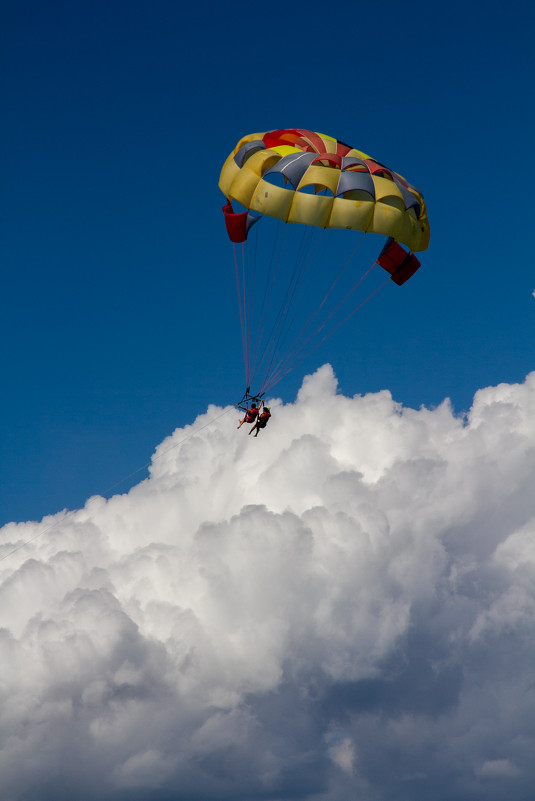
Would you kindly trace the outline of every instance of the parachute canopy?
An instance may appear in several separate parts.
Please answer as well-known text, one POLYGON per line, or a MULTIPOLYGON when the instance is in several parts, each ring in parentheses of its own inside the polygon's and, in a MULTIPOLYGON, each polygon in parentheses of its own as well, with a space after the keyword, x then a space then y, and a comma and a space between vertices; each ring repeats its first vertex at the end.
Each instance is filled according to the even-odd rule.
MULTIPOLYGON (((421 193, 403 177, 366 154, 329 136, 301 129, 285 129, 248 135, 241 139, 226 160, 221 171, 219 186, 229 202, 234 199, 250 211, 289 222, 327 228, 342 228, 386 235, 409 248, 411 252, 424 250, 428 247, 430 234, 425 204, 421 193)), ((241 234, 230 234, 232 241, 244 241, 254 218, 251 214, 243 221, 241 234)), ((229 221, 236 229, 236 221, 229 221)))
POLYGON ((428 248, 430 233, 423 195, 406 179, 362 151, 326 135, 302 129, 285 129, 247 135, 241 138, 222 166, 219 185, 227 200, 223 208, 227 232, 233 246, 247 390, 244 398, 259 398, 342 325, 387 283, 404 284, 421 265, 414 253, 428 248), (377 265, 388 273, 387 279, 377 265))

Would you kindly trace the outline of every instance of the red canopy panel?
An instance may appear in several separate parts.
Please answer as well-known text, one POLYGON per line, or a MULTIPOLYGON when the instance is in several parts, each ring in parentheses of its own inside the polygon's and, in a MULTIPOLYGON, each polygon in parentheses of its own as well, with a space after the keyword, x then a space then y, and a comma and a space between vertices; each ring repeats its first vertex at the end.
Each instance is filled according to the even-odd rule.
POLYGON ((402 285, 417 271, 420 266, 419 260, 411 253, 407 253, 401 245, 393 239, 389 239, 378 258, 377 263, 391 274, 392 280, 398 285, 402 285))
POLYGON ((250 228, 259 219, 248 212, 235 212, 230 201, 222 207, 224 212, 227 231, 230 241, 237 243, 241 243, 246 241, 250 228))

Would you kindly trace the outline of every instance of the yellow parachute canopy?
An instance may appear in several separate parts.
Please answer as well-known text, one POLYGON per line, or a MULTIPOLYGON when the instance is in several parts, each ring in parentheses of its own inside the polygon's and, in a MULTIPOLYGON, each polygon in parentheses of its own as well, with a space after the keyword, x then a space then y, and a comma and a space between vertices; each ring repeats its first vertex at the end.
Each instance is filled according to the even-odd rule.
POLYGON ((228 201, 236 200, 248 210, 289 222, 321 227, 348 229, 386 235, 409 248, 412 252, 425 250, 429 245, 430 232, 426 209, 422 194, 404 178, 368 155, 329 136, 301 129, 286 129, 247 135, 241 139, 226 160, 221 171, 219 186, 228 201))

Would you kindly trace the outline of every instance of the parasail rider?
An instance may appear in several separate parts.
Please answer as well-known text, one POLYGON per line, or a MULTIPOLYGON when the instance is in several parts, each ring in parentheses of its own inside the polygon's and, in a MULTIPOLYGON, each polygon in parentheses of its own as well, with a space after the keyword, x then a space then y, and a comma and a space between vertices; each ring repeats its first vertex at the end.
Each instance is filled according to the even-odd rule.
POLYGON ((255 402, 251 402, 251 407, 248 406, 248 404, 244 407, 240 405, 237 407, 245 411, 245 415, 243 419, 239 422, 238 429, 245 423, 252 423, 256 421, 259 411, 263 404, 262 400, 258 408, 255 402))
POLYGON ((269 407, 264 407, 255 424, 249 432, 249 435, 256 429, 255 437, 257 437, 260 429, 265 428, 271 416, 269 407))

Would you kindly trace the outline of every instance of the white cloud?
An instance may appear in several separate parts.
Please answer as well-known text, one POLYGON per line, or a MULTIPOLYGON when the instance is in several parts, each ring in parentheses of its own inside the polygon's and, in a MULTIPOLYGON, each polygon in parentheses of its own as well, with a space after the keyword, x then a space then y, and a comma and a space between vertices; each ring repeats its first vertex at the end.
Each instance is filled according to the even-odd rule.
POLYGON ((149 477, 125 495, 90 499, 82 510, 2 529, 0 573, 0 798, 109 799, 201 799, 304 798, 340 801, 357 792, 362 801, 388 799, 524 799, 535 778, 532 757, 535 734, 533 667, 535 550, 535 372, 519 385, 501 385, 479 391, 467 419, 456 417, 447 401, 435 409, 408 409, 395 402, 388 391, 352 398, 338 395, 332 369, 327 365, 305 380, 294 405, 272 400, 272 421, 256 440, 236 430, 237 414, 214 407, 164 441, 156 451, 149 477))
POLYGON ((326 736, 326 742, 328 746, 328 752, 331 759, 341 770, 350 775, 354 773, 356 757, 354 745, 350 737, 346 736, 343 732, 333 731, 326 736))
POLYGON ((491 779, 497 777, 517 777, 519 773, 518 769, 507 759, 498 759, 485 762, 480 768, 478 772, 483 777, 491 779))

